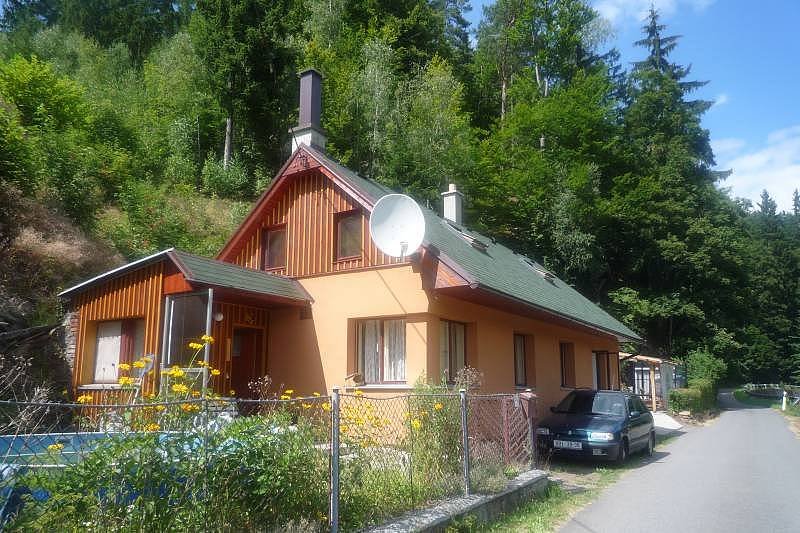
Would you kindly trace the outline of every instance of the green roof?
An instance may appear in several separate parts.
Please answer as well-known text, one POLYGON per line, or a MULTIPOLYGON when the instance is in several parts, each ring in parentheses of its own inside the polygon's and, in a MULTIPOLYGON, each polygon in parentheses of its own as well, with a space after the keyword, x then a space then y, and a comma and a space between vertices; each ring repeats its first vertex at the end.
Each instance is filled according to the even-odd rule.
POLYGON ((173 262, 189 282, 221 288, 227 288, 259 295, 265 295, 310 303, 312 299, 299 282, 291 278, 285 277, 187 253, 170 248, 106 272, 68 289, 58 294, 65 298, 88 288, 96 283, 109 280, 146 265, 167 259, 173 262))
POLYGON ((185 269, 181 268, 188 281, 209 285, 296 300, 310 301, 310 297, 298 282, 291 278, 280 276, 257 270, 241 267, 237 265, 199 256, 176 250, 171 251, 185 269))
MULTIPOLYGON (((436 248, 459 267, 472 283, 530 305, 631 340, 641 340, 639 335, 567 284, 553 275, 533 260, 519 254, 487 237, 463 227, 457 227, 428 209, 422 208, 426 221, 425 243, 436 248), (485 246, 473 246, 461 233, 482 242, 485 246)), ((383 195, 395 192, 375 182, 362 177, 314 149, 308 149, 320 162, 374 203, 383 195)))

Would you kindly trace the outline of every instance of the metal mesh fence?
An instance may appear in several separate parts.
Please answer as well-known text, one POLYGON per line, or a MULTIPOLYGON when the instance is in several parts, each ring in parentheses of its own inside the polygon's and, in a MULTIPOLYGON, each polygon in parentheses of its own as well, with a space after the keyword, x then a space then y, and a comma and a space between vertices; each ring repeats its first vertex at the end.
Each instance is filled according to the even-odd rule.
POLYGON ((125 405, 32 403, 0 401, 0 529, 10 531, 33 530, 262 531, 283 528, 320 532, 338 524, 341 530, 357 530, 465 491, 462 413, 466 415, 469 480, 475 492, 501 491, 512 476, 531 464, 530 427, 526 401, 515 395, 467 395, 464 403, 457 393, 408 394, 390 397, 370 397, 359 393, 338 395, 338 418, 333 416, 337 403, 327 396, 277 400, 191 399, 169 402, 147 401, 125 405), (338 420, 339 449, 333 448, 332 420, 338 420), (338 473, 338 493, 331 491, 332 470, 338 473), (338 452, 337 470, 330 461, 338 452))

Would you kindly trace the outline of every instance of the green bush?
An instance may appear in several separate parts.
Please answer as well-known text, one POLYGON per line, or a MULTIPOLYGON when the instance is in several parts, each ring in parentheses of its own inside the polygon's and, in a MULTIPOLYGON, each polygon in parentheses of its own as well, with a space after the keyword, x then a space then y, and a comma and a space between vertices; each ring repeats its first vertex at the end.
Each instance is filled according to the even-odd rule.
POLYGON ((41 502, 28 497, 21 512, 6 526, 8 530, 43 531, 59 530, 130 531, 272 531, 288 525, 302 524, 303 530, 319 530, 327 518, 327 451, 316 446, 311 427, 302 421, 293 424, 291 414, 278 412, 265 416, 255 416, 239 419, 219 431, 205 432, 188 423, 182 431, 129 432, 110 436, 80 462, 60 469, 38 469, 18 480, 17 485, 48 493, 49 497, 41 502))
POLYGON ((702 394, 698 389, 692 388, 676 388, 669 391, 669 403, 671 410, 677 412, 684 411, 697 412, 701 410, 702 399, 702 394))
POLYGON ((715 357, 708 352, 702 349, 698 349, 689 354, 686 360, 687 377, 690 381, 700 379, 709 380, 715 387, 725 375, 727 370, 727 364, 722 360, 715 357))
POLYGON ((226 170, 221 162, 214 158, 213 154, 209 153, 202 170, 201 177, 204 191, 211 194, 224 198, 238 199, 251 197, 253 193, 253 183, 243 165, 234 157, 230 162, 226 170))

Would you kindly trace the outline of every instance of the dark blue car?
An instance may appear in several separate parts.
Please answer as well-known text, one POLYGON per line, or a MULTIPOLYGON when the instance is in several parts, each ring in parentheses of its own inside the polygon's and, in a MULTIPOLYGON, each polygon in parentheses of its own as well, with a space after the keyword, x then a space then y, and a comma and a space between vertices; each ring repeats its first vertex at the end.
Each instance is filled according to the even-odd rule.
POLYGON ((652 456, 655 443, 655 433, 652 415, 637 395, 618 391, 578 390, 571 391, 556 407, 551 407, 552 414, 541 421, 537 428, 537 442, 540 454, 551 454, 579 457, 589 457, 624 462, 630 453, 641 450, 652 456))

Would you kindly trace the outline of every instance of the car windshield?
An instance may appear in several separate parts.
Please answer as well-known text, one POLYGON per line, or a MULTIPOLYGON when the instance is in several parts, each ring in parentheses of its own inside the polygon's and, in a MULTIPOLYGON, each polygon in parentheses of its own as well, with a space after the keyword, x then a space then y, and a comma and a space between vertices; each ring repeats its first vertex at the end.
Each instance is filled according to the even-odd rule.
POLYGON ((625 416, 624 397, 620 394, 588 391, 573 391, 564 398, 558 405, 555 410, 555 412, 573 414, 596 414, 618 416, 625 416))

